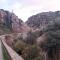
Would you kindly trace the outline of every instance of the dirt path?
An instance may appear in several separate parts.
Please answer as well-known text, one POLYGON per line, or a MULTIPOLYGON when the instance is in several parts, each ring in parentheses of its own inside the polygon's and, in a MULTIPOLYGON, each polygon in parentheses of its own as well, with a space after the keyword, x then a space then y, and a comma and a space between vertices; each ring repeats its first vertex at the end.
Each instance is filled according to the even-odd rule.
POLYGON ((3 60, 2 48, 1 43, 1 39, 0 41, 0 60, 3 60))

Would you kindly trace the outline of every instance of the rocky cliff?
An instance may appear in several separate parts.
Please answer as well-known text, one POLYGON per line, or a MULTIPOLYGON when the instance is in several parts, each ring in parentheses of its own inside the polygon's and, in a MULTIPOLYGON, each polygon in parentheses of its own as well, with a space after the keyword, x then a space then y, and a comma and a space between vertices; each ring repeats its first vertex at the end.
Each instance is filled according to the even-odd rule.
POLYGON ((60 20, 60 11, 50 12, 52 11, 48 12, 45 12, 34 15, 28 18, 27 22, 26 20, 27 25, 31 26, 29 27, 39 28, 49 24, 50 23, 56 22, 54 21, 56 20, 60 20))
POLYGON ((14 32, 25 32, 29 29, 27 25, 25 24, 24 23, 21 19, 17 18, 19 17, 17 16, 12 12, 7 11, 2 9, 0 9, 0 26, 7 27, 5 28, 9 29, 14 32))

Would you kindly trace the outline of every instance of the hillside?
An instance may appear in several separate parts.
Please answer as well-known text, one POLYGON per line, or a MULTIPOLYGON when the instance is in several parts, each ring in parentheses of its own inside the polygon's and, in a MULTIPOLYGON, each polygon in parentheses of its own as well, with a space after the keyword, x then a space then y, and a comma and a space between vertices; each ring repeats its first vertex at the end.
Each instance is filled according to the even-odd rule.
POLYGON ((39 28, 44 27, 44 26, 49 24, 55 22, 55 20, 59 19, 60 21, 60 11, 50 12, 52 11, 48 12, 43 12, 32 16, 28 18, 27 22, 26 20, 27 25, 29 25, 31 27, 35 28, 39 28))
POLYGON ((2 9, 0 9, 0 32, 2 32, 1 35, 3 33, 12 31, 13 32, 27 32, 29 28, 22 20, 17 17, 19 16, 17 16, 12 12, 7 11, 2 9))

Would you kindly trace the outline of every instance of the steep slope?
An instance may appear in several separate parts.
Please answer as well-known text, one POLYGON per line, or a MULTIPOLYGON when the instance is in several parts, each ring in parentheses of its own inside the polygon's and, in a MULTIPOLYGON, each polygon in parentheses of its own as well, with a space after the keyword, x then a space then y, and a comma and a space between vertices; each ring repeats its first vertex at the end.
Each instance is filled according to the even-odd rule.
POLYGON ((0 9, 0 28, 1 32, 3 29, 4 31, 7 29, 13 32, 25 32, 29 30, 27 29, 29 29, 27 25, 25 24, 24 23, 21 19, 17 18, 19 17, 17 16, 12 12, 7 11, 2 9, 0 9), (4 29, 5 29, 5 30, 4 30, 4 29))
POLYGON ((52 11, 49 12, 45 12, 34 15, 28 18, 27 22, 26 20, 27 25, 29 25, 31 27, 35 28, 39 28, 44 26, 50 23, 56 22, 54 21, 58 19, 60 20, 60 11, 50 12, 52 11))

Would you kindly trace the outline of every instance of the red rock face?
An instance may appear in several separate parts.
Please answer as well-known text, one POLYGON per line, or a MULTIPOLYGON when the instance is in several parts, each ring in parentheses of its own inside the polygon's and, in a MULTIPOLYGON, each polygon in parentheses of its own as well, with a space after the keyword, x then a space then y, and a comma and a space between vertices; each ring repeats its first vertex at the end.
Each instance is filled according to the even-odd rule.
POLYGON ((7 26, 14 32, 27 32, 29 29, 29 27, 25 24, 24 23, 21 19, 17 18, 19 17, 15 15, 15 14, 8 11, 2 10, 4 9, 0 9, 0 23, 2 23, 3 25, 3 23, 7 26))
POLYGON ((12 21, 12 27, 13 31, 18 32, 20 30, 19 25, 20 27, 19 22, 19 20, 17 16, 14 15, 13 14, 11 19, 12 21))
POLYGON ((33 29, 44 27, 46 27, 44 26, 54 22, 56 19, 57 21, 57 17, 60 21, 60 11, 54 11, 56 12, 49 11, 51 12, 45 12, 39 13, 28 18, 29 19, 25 22, 29 25, 28 26, 35 28, 33 29))
POLYGON ((0 10, 0 23, 4 23, 4 18, 6 14, 4 11, 0 10))

